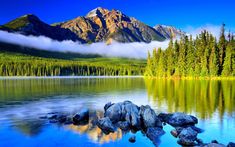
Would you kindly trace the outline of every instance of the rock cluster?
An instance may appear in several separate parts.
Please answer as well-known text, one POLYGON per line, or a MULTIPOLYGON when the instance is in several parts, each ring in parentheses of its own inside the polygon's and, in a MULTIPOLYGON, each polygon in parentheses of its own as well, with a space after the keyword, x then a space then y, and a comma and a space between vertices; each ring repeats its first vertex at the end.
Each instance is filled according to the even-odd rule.
MULTIPOLYGON (((217 147, 222 147, 226 145, 221 144, 214 140, 210 143, 203 143, 203 141, 197 137, 198 133, 202 133, 203 130, 195 126, 198 122, 197 118, 193 116, 178 112, 174 113, 161 113, 157 115, 153 109, 149 106, 138 106, 134 104, 130 101, 123 101, 125 102, 114 103, 108 102, 104 107, 104 116, 100 118, 96 117, 96 118, 92 123, 97 126, 106 134, 113 133, 119 128, 125 132, 131 130, 135 132, 140 130, 144 134, 152 141, 154 145, 158 146, 161 136, 166 133, 163 129, 163 124, 166 125, 166 124, 170 125, 175 128, 170 132, 173 136, 177 138, 177 143, 183 146, 194 146, 217 147)), ((79 112, 72 116, 68 116, 63 114, 52 113, 48 114, 45 118, 49 119, 51 123, 59 123, 68 124, 72 123, 76 125, 84 124, 89 122, 89 109, 83 109, 79 111, 79 112)), ((129 142, 133 143, 136 141, 136 137, 134 135, 129 138, 129 142)), ((230 147, 234 147, 235 143, 230 142, 227 146, 230 147)))

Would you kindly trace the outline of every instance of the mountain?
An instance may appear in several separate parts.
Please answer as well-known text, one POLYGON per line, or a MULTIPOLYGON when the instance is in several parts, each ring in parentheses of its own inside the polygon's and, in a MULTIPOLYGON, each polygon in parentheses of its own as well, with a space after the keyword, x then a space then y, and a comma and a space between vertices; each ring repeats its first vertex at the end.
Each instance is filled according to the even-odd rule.
POLYGON ((185 33, 180 30, 175 28, 176 27, 171 26, 161 25, 156 25, 154 28, 164 36, 165 38, 170 39, 171 37, 176 38, 177 36, 181 36, 185 34, 185 33))
POLYGON ((66 22, 59 25, 61 28, 65 28, 69 29, 75 33, 81 38, 87 41, 88 42, 93 42, 106 41, 110 42, 113 40, 120 42, 149 42, 153 40, 155 40, 162 41, 166 39, 164 36, 153 28, 139 21, 132 17, 129 17, 117 10, 112 10, 110 11, 106 9, 99 7, 89 12, 86 16, 82 17, 78 17, 72 20, 66 22))
POLYGON ((61 40, 70 40, 77 41, 77 40, 81 41, 82 40, 78 38, 76 34, 67 29, 62 28, 54 26, 51 26, 41 21, 37 16, 30 14, 29 15, 25 15, 14 20, 0 27, 1 30, 3 30, 11 32, 18 32, 25 35, 41 36, 45 36, 55 40, 63 41, 61 40))
POLYGON ((109 43, 113 41, 122 42, 146 42, 148 43, 154 40, 159 41, 163 41, 170 38, 170 36, 176 37, 181 34, 181 31, 173 27, 167 26, 159 25, 154 28, 147 25, 143 23, 132 17, 130 17, 121 12, 117 10, 110 10, 103 8, 99 7, 89 12, 86 16, 81 16, 71 20, 63 22, 56 23, 49 25, 42 21, 36 16, 31 14, 23 16, 11 21, 4 25, 0 26, 0 30, 11 32, 17 32, 25 35, 44 36, 48 37, 52 39, 61 41, 65 40, 69 40, 78 41, 82 43, 104 42, 109 43))

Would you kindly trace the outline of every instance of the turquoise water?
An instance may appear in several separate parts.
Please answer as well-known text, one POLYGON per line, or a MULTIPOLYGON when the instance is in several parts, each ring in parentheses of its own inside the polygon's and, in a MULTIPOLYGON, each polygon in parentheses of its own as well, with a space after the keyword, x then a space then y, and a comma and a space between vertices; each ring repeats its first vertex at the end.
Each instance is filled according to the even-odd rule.
MULTIPOLYGON (((123 78, 113 78, 104 77, 94 78, 69 77, 65 78, 18 78, 10 79, 0 78, 0 146, 10 146, 8 147, 20 146, 24 147, 31 146, 108 146, 153 146, 152 142, 140 132, 134 133, 131 132, 125 133, 120 130, 114 133, 107 135, 103 134, 99 128, 91 126, 91 124, 82 126, 53 124, 44 119, 39 118, 51 112, 57 112, 74 113, 82 107, 86 107, 102 115, 104 105, 108 102, 120 102, 125 100, 129 100, 138 105, 145 105, 149 104, 157 113, 164 112, 173 112, 177 111, 184 112, 195 115, 199 118, 199 123, 197 126, 205 130, 205 131, 197 136, 205 142, 209 142, 214 139, 222 143, 226 144, 231 141, 235 141, 235 85, 234 81, 210 81, 206 80, 188 81, 179 80, 175 81, 171 80, 145 80, 141 77, 123 78), (136 142, 131 144, 128 140, 131 135, 136 135, 136 142)), ((173 128, 167 124, 164 128, 166 133, 160 138, 159 146, 179 146, 176 139, 169 133, 173 128)))

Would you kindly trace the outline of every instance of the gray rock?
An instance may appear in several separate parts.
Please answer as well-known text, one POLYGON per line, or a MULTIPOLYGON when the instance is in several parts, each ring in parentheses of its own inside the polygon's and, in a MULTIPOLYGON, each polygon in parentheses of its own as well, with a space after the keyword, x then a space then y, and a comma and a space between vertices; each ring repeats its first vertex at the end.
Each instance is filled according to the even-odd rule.
POLYGON ((198 144, 196 145, 201 146, 203 145, 203 140, 198 138, 197 137, 196 141, 198 144))
POLYGON ((217 143, 211 143, 204 145, 204 147, 225 147, 225 145, 217 143))
POLYGON ((109 134, 110 132, 114 132, 115 130, 115 128, 112 123, 110 119, 108 118, 110 117, 104 117, 106 118, 102 118, 98 120, 97 125, 105 134, 109 134))
POLYGON ((152 109, 151 108, 148 104, 147 106, 141 106, 140 109, 139 114, 142 120, 143 120, 143 124, 145 128, 152 127, 162 127, 162 123, 158 117, 157 116, 154 110, 152 109))
POLYGON ((132 127, 139 128, 140 128, 140 117, 138 113, 139 113, 139 107, 131 102, 129 101, 125 101, 123 102, 112 104, 112 105, 108 107, 109 104, 106 105, 105 109, 106 109, 105 113, 105 117, 109 117, 112 122, 115 123, 119 121, 126 121, 130 123, 132 127))
POLYGON ((198 133, 200 133, 204 132, 204 130, 195 126, 189 126, 198 133))
POLYGON ((111 121, 115 123, 116 122, 123 120, 122 115, 122 107, 123 103, 116 103, 107 108, 107 106, 106 107, 107 109, 106 110, 104 115, 106 116, 104 117, 109 117, 111 121))
POLYGON ((129 122, 133 128, 134 127, 140 129, 141 125, 140 123, 139 108, 138 106, 134 104, 129 101, 125 101, 124 104, 123 116, 124 114, 125 116, 125 120, 129 122))
POLYGON ((164 113, 160 113, 158 116, 158 117, 161 121, 165 123, 169 121, 169 120, 173 114, 164 113))
POLYGON ((196 142, 197 136, 197 132, 195 131, 190 127, 186 128, 185 128, 180 132, 179 136, 178 134, 179 140, 177 141, 180 145, 191 146, 196 145, 195 140, 196 142))
POLYGON ((176 130, 179 135, 180 133, 180 132, 185 128, 181 127, 175 127, 176 130))
POLYGON ((81 111, 79 112, 73 116, 73 122, 76 124, 78 124, 82 122, 87 122, 89 119, 89 110, 85 108, 81 109, 83 110, 79 110, 81 111))
POLYGON ((113 105, 111 102, 107 102, 109 103, 105 104, 104 109, 105 112, 109 107, 113 105))
POLYGON ((229 147, 235 147, 235 143, 233 142, 228 142, 230 143, 226 146, 229 147))
POLYGON ((129 142, 133 143, 136 142, 136 137, 134 136, 132 136, 129 138, 129 142))
POLYGON ((118 127, 123 130, 129 130, 130 128, 130 123, 126 121, 119 121, 117 124, 118 127))
POLYGON ((175 127, 180 126, 194 125, 198 123, 198 119, 195 117, 190 115, 186 115, 185 113, 176 112, 178 113, 172 113, 174 114, 170 117, 169 118, 167 122, 169 124, 175 127))
POLYGON ((154 127, 149 127, 151 128, 147 128, 146 135, 153 143, 154 145, 158 146, 158 145, 160 141, 160 137, 164 134, 165 134, 164 130, 162 128, 154 127))

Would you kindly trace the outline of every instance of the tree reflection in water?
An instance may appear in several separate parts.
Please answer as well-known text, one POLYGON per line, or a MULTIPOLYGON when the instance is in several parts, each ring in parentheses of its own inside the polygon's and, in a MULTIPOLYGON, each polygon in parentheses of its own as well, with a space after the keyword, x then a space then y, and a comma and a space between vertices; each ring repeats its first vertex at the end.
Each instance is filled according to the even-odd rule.
POLYGON ((146 89, 147 87, 148 98, 151 103, 159 110, 164 110, 170 112, 179 112, 177 111, 188 113, 195 113, 199 118, 204 119, 208 119, 212 118, 214 114, 218 114, 219 118, 222 120, 224 115, 233 116, 235 109, 235 86, 234 81, 226 80, 179 80, 149 79, 145 79, 146 89))

